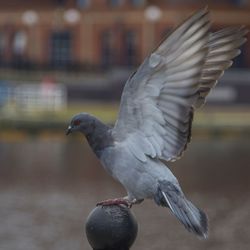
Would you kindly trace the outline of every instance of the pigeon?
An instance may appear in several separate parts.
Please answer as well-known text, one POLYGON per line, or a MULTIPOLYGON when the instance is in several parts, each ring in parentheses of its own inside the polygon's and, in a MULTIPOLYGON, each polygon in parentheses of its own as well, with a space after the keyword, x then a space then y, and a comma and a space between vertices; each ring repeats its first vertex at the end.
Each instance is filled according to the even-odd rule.
POLYGON ((204 105, 207 96, 227 68, 232 65, 232 59, 240 54, 239 47, 246 42, 246 35, 249 31, 243 26, 225 28, 215 32, 210 31, 210 21, 208 8, 204 8, 195 12, 168 35, 152 53, 148 55, 138 69, 128 79, 123 90, 118 117, 113 127, 106 125, 95 117, 87 113, 80 113, 73 117, 67 130, 66 134, 78 131, 84 135, 93 151, 109 174, 123 185, 127 192, 127 197, 108 200, 98 203, 102 205, 124 204, 129 206, 140 203, 145 199, 152 199, 157 205, 169 208, 172 213, 185 227, 189 231, 201 238, 208 238, 208 217, 202 210, 197 207, 185 196, 177 179, 166 165, 169 162, 175 161, 181 157, 191 139, 191 132, 193 116, 196 109, 204 105))

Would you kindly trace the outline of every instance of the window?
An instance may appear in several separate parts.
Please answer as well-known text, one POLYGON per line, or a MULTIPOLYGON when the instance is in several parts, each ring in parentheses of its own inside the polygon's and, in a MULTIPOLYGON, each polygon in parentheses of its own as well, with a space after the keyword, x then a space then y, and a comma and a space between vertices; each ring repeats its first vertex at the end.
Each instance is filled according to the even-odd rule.
POLYGON ((107 2, 109 6, 116 7, 121 6, 122 2, 124 1, 122 0, 108 0, 107 2))
POLYGON ((23 31, 17 31, 14 35, 12 45, 12 51, 15 56, 22 56, 24 53, 26 49, 27 45, 27 36, 25 32, 23 31))
POLYGON ((137 39, 136 32, 134 31, 127 31, 126 33, 125 31, 124 48, 124 53, 125 65, 130 66, 135 66, 137 62, 137 39))
POLYGON ((60 6, 64 6, 66 1, 67 0, 56 0, 55 2, 60 6))
POLYGON ((76 0, 76 4, 78 8, 83 9, 89 7, 90 5, 91 0, 76 0))
POLYGON ((68 31, 59 31, 52 33, 51 37, 50 46, 50 57, 51 63, 54 67, 58 68, 62 68, 66 66, 69 66, 71 62, 71 54, 72 44, 71 33, 68 31))
POLYGON ((131 4, 136 7, 139 7, 145 5, 145 0, 130 0, 131 4))
POLYGON ((246 68, 247 66, 247 57, 246 59, 247 53, 247 46, 245 43, 242 47, 241 45, 240 51, 241 49, 241 54, 237 56, 237 57, 233 59, 233 63, 232 67, 237 68, 246 68))
POLYGON ((242 6, 247 5, 248 1, 249 0, 230 0, 231 3, 238 6, 242 6))
POLYGON ((4 55, 6 47, 6 37, 4 33, 5 32, 0 32, 0 62, 3 62, 4 60, 4 55))
POLYGON ((114 37, 112 32, 110 31, 104 31, 101 36, 101 47, 102 61, 102 65, 106 67, 108 67, 114 64, 114 49, 115 51, 114 44, 114 37))

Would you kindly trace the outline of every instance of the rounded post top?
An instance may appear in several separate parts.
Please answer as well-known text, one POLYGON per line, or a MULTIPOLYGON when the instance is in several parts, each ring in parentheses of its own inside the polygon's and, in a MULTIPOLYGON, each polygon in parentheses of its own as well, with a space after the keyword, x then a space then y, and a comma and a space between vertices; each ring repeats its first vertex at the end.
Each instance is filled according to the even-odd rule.
POLYGON ((138 229, 138 225, 136 220, 130 209, 122 205, 112 205, 108 206, 98 206, 92 210, 87 219, 85 227, 87 238, 93 250, 129 250, 136 238, 138 229))

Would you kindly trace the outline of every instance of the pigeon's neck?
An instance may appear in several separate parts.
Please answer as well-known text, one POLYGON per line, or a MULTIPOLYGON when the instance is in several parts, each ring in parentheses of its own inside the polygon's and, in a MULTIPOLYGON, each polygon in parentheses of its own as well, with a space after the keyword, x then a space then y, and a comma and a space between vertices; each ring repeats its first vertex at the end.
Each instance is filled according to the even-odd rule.
POLYGON ((94 152, 97 156, 99 158, 101 157, 102 153, 105 148, 113 145, 113 139, 111 133, 111 128, 103 123, 97 119, 94 119, 93 122, 91 131, 89 133, 85 133, 86 138, 89 144, 94 152))

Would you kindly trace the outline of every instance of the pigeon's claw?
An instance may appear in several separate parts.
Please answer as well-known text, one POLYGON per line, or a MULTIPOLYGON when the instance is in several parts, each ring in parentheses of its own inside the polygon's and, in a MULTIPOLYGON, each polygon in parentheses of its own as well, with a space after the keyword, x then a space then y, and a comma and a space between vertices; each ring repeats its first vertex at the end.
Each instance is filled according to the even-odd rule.
POLYGON ((129 201, 129 200, 122 198, 117 198, 115 199, 110 199, 97 203, 97 206, 103 206, 118 205, 124 205, 128 207, 129 208, 131 208, 133 204, 134 203, 129 201))

